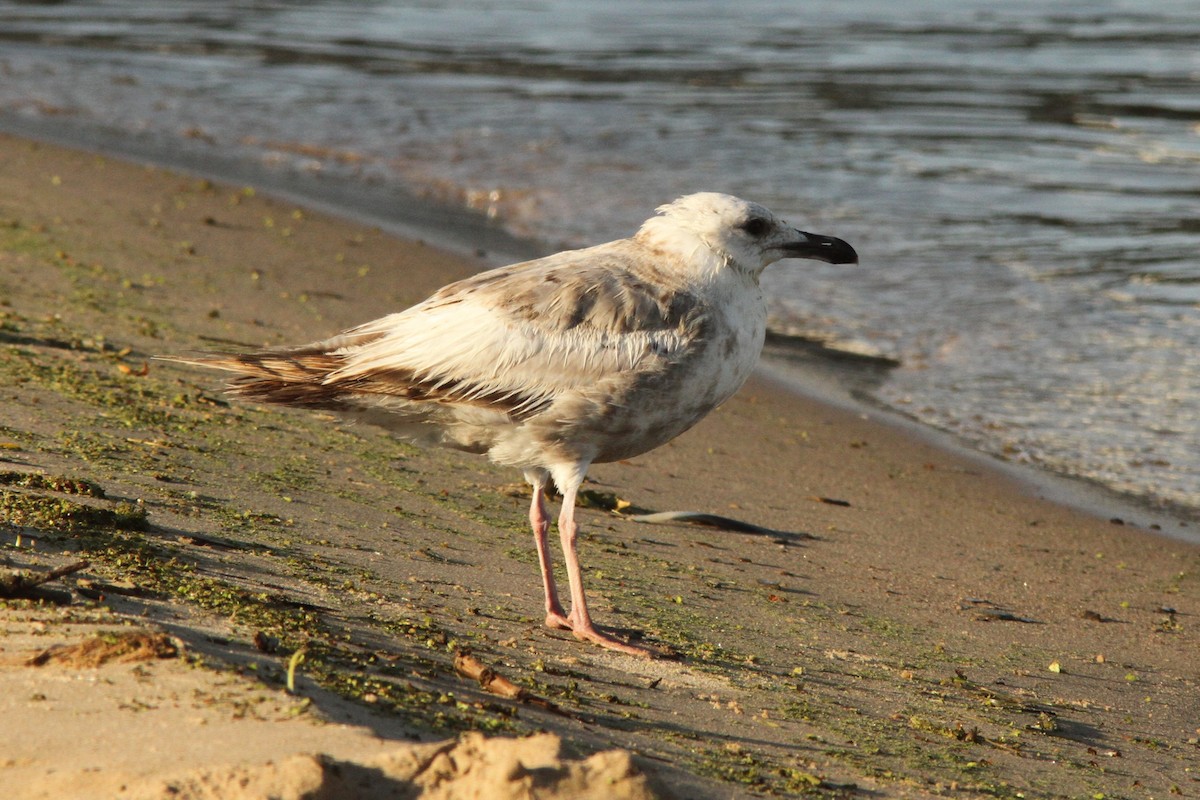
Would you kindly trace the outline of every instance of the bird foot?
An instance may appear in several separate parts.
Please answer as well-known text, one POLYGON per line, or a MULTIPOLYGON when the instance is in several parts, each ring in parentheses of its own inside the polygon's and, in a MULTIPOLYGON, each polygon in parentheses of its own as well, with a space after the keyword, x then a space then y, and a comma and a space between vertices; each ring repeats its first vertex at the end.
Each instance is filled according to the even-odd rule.
POLYGON ((575 638, 584 641, 588 641, 610 650, 641 658, 649 659, 660 654, 651 649, 630 644, 602 632, 593 627, 583 628, 573 628, 572 631, 575 638))
POLYGON ((654 650, 630 644, 597 630, 590 622, 585 623, 556 611, 551 611, 546 614, 545 623, 546 627, 561 630, 570 630, 575 638, 582 641, 588 641, 607 649, 642 658, 651 658, 659 654, 654 650))
POLYGON ((546 627, 561 630, 573 630, 573 626, 565 614, 560 610, 552 610, 547 612, 544 623, 546 627))

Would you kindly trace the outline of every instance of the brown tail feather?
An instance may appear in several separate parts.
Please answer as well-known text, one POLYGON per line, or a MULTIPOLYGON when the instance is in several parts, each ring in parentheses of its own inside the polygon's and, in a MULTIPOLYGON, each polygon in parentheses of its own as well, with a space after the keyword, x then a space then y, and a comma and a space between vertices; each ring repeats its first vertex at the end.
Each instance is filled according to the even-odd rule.
POLYGON ((503 412, 516 419, 524 419, 544 409, 550 400, 505 390, 481 391, 464 382, 419 375, 409 369, 384 369, 331 380, 330 376, 345 366, 348 358, 342 350, 349 341, 357 345, 375 339, 379 334, 356 335, 352 333, 297 348, 262 351, 244 354, 205 354, 194 357, 170 357, 166 359, 236 373, 226 388, 232 394, 260 402, 336 411, 349 411, 362 406, 363 399, 368 396, 399 398, 418 404, 467 404, 503 412))
POLYGON ((322 352, 310 351, 275 352, 266 351, 258 353, 225 355, 208 355, 192 358, 171 359, 186 363, 237 373, 227 386, 230 393, 260 402, 333 410, 344 410, 346 406, 344 394, 337 388, 323 382, 326 376, 344 364, 344 357, 322 352))

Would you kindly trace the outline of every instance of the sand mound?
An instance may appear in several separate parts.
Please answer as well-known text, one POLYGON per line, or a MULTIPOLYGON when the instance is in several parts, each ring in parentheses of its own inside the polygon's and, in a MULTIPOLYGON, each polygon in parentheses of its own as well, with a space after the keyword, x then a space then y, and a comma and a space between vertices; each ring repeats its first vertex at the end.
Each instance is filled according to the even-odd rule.
POLYGON ((111 661, 124 663, 176 657, 179 653, 175 644, 166 634, 142 631, 99 634, 81 642, 65 645, 58 645, 42 650, 25 660, 26 666, 40 666, 51 664, 81 669, 98 667, 111 661))
POLYGON ((647 800, 664 795, 653 791, 627 751, 606 751, 578 761, 561 757, 559 737, 547 733, 522 739, 486 737, 470 732, 456 741, 406 746, 362 762, 342 761, 323 755, 299 754, 281 761, 259 765, 200 769, 175 778, 150 780, 131 787, 119 796, 133 800, 170 797, 179 800, 248 800, 267 797, 282 800, 379 800, 396 798, 430 800, 473 798, 492 800, 531 800, 535 798, 569 798, 573 800, 647 800))

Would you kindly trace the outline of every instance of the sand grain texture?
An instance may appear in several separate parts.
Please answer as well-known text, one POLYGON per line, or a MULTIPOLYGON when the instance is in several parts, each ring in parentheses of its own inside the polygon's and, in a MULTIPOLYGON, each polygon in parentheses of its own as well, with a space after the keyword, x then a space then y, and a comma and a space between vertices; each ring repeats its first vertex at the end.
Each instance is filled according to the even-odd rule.
POLYGON ((1030 487, 913 436, 872 411, 829 407, 758 378, 691 432, 652 454, 594 469, 580 546, 598 621, 630 625, 676 658, 645 663, 583 646, 540 625, 537 567, 517 476, 461 454, 422 451, 329 417, 228 402, 211 374, 154 361, 152 356, 309 341, 408 305, 483 264, 235 187, 0 136, 0 473, 44 473, 46 481, 0 481, 0 537, 5 570, 48 569, 87 559, 90 568, 46 586, 71 605, 9 600, 0 612, 0 710, 7 734, 0 775, 3 796, 92 797, 99 787, 164 794, 165 781, 182 780, 197 797, 243 779, 261 795, 326 791, 349 774, 363 792, 402 792, 403 746, 464 748, 453 779, 424 789, 448 793, 465 778, 502 774, 502 787, 559 786, 536 796, 588 796, 568 781, 626 775, 632 792, 667 786, 677 797, 1156 797, 1200 795, 1196 662, 1200 548, 1140 527, 1135 513, 1120 525, 1045 501, 1030 487), (169 636, 180 656, 82 666, 25 664, 35 653, 128 629, 169 636), (690 510, 733 516, 777 533, 737 533, 683 524, 643 525, 606 510, 620 500, 643 512, 690 510), (454 673, 455 654, 464 651, 555 708, 497 696, 454 673), (518 770, 504 748, 542 752, 518 770), (542 730, 560 738, 564 754, 551 757, 552 739, 525 738, 542 730))

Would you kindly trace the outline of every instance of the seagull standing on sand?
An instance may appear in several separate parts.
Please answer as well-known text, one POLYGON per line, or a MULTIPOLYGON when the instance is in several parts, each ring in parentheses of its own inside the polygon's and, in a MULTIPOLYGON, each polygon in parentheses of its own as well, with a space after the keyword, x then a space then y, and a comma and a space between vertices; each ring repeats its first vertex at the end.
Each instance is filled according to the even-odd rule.
POLYGON ((760 205, 721 193, 696 193, 663 206, 630 238, 488 271, 448 285, 415 306, 311 344, 238 355, 210 355, 187 361, 234 372, 229 391, 251 400, 338 412, 382 426, 407 439, 487 455, 494 463, 520 468, 533 490, 529 513, 545 595, 545 624, 621 653, 648 657, 651 652, 598 630, 589 615, 577 551, 576 497, 590 464, 631 458, 647 452, 682 434, 736 392, 754 368, 764 343, 766 310, 759 276, 768 265, 783 258, 809 258, 837 264, 858 262, 854 249, 843 240, 799 231, 760 205), (551 479, 563 495, 558 529, 570 587, 570 613, 559 602, 549 551, 546 494, 551 479))

